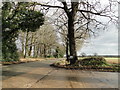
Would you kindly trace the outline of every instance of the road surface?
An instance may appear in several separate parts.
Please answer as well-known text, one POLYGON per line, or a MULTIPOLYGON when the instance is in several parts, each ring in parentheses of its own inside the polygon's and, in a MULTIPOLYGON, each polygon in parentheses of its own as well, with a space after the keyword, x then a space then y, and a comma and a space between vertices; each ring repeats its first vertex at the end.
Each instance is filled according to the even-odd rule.
POLYGON ((48 66, 52 63, 56 61, 54 60, 46 60, 44 61, 40 61, 32 62, 21 64, 3 66, 2 87, 3 88, 118 88, 118 73, 106 72, 87 71, 79 70, 72 70, 58 69, 48 66))

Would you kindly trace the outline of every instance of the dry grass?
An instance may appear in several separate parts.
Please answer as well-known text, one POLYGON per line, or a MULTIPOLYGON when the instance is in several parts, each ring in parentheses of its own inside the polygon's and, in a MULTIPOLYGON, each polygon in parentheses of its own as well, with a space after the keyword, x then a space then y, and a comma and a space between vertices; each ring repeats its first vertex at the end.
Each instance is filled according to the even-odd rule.
POLYGON ((30 62, 37 61, 50 60, 56 60, 56 58, 20 58, 20 61, 23 62, 30 62))
POLYGON ((120 58, 105 58, 108 63, 115 64, 120 64, 119 59, 120 58))
POLYGON ((22 62, 33 61, 41 61, 46 59, 42 58, 20 58, 21 63, 22 62))
MULTIPOLYGON (((120 58, 115 57, 117 58, 112 58, 108 57, 106 58, 105 56, 105 58, 108 63, 115 64, 120 64, 120 60, 119 62, 120 59, 120 58)), ((83 59, 81 56, 79 59, 83 59)))
MULTIPOLYGON (((23 62, 38 61, 47 60, 55 60, 57 58, 21 58, 20 61, 23 62)), ((108 63, 115 64, 120 64, 119 59, 117 58, 105 58, 108 63)))

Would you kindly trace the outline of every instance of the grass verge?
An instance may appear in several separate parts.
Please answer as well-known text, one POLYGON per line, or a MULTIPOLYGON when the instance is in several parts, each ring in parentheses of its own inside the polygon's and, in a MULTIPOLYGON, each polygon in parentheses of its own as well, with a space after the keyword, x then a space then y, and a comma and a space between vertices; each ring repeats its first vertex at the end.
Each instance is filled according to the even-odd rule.
POLYGON ((70 63, 65 60, 61 60, 54 63, 49 66, 51 66, 59 68, 72 69, 87 70, 96 71, 111 72, 119 72, 120 70, 120 64, 112 63, 108 63, 105 58, 101 57, 86 57, 88 58, 80 59, 76 62, 76 63, 72 65, 67 65, 70 63))

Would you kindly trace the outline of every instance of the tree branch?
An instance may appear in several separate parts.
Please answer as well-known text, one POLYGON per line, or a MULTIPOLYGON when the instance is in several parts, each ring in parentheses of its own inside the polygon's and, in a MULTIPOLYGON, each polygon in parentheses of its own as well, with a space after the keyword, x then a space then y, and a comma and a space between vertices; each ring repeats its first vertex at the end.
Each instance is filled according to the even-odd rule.
POLYGON ((39 3, 36 2, 36 5, 39 5, 47 7, 55 8, 59 8, 64 9, 64 7, 58 6, 47 5, 39 3))
POLYGON ((86 10, 76 10, 79 11, 82 13, 85 12, 86 13, 90 13, 96 15, 107 17, 111 18, 111 17, 107 15, 103 15, 102 12, 97 13, 99 12, 94 12, 86 10))
POLYGON ((66 2, 62 2, 62 3, 64 6, 64 8, 63 8, 68 16, 69 13, 69 10, 67 6, 67 3, 66 2))

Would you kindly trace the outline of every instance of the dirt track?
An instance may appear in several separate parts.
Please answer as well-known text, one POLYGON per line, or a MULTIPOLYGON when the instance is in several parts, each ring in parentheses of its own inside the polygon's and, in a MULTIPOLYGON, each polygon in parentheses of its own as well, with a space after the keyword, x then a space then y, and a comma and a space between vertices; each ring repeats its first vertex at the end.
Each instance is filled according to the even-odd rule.
POLYGON ((49 66, 52 63, 56 61, 54 60, 48 60, 46 61, 40 61, 32 62, 28 63, 20 64, 13 65, 3 66, 3 83, 2 87, 5 88, 118 88, 118 73, 106 72, 96 72, 90 71, 74 70, 56 69, 49 66))

